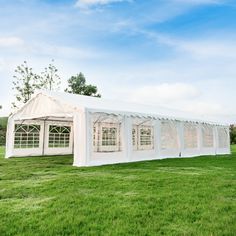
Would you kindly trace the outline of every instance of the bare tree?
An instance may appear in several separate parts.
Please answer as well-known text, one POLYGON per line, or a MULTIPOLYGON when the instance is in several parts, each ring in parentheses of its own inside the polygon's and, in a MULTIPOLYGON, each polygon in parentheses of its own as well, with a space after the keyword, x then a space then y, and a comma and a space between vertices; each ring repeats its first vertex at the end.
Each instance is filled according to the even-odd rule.
POLYGON ((25 61, 15 69, 15 75, 12 77, 16 80, 14 81, 13 82, 13 88, 12 88, 15 92, 16 101, 12 103, 13 107, 18 107, 19 102, 20 103, 26 103, 31 97, 34 93, 36 89, 40 88, 40 83, 39 85, 40 80, 39 76, 33 72, 32 68, 28 66, 27 62, 25 61))
POLYGON ((44 70, 41 74, 41 84, 42 88, 44 88, 50 90, 58 90, 60 88, 61 80, 60 76, 58 74, 58 70, 53 63, 54 63, 54 60, 51 61, 53 62, 49 64, 44 70))

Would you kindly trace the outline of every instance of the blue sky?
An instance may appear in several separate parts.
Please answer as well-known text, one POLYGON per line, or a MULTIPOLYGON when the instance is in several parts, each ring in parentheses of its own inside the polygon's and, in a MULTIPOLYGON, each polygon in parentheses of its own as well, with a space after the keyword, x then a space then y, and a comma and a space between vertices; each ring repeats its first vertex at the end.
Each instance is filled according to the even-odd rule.
POLYGON ((66 80, 72 75, 83 71, 89 83, 97 85, 102 96, 106 98, 119 99, 143 103, 155 104, 179 109, 195 113, 202 116, 218 116, 236 119, 236 111, 233 105, 236 98, 235 88, 236 84, 236 2, 231 0, 78 0, 0 0, 0 83, 0 102, 3 106, 0 115, 4 115, 10 112, 10 104, 13 100, 12 83, 15 67, 25 60, 37 72, 41 71, 53 58, 63 80, 62 87, 66 87, 66 80))

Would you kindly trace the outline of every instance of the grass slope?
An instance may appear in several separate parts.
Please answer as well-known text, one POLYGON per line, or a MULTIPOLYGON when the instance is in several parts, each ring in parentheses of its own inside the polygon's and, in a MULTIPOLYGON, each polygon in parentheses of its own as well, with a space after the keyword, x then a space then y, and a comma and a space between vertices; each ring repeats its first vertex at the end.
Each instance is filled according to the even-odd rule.
POLYGON ((160 235, 236 235, 236 147, 231 156, 211 157, 202 157, 187 159, 171 159, 87 168, 78 168, 72 167, 72 156, 66 156, 35 158, 18 158, 7 160, 3 160, 3 150, 1 150, 0 165, 0 235, 45 235, 160 235))

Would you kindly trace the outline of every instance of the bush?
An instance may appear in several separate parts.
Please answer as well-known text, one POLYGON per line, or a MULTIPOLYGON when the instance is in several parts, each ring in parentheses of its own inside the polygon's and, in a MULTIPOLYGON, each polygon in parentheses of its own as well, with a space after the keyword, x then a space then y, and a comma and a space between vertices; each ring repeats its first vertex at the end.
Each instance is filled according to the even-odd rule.
POLYGON ((1 117, 0 120, 0 146, 4 146, 6 143, 6 138, 7 122, 7 117, 1 117))
POLYGON ((236 126, 232 125, 230 127, 230 140, 231 144, 236 144, 236 126))
POLYGON ((6 143, 6 129, 0 129, 0 146, 4 146, 6 143))

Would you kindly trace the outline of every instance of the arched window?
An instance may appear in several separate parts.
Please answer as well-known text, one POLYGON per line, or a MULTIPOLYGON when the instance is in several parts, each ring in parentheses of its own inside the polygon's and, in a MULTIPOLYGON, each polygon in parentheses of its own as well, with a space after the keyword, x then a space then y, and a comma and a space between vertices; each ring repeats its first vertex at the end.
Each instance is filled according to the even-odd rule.
POLYGON ((99 113, 97 113, 93 115, 93 146, 94 152, 114 152, 121 151, 121 126, 122 118, 118 116, 109 114, 99 113))
POLYGON ((39 148, 40 127, 40 125, 30 124, 15 124, 15 129, 14 134, 15 132, 14 141, 14 148, 18 149, 31 148, 39 148))
POLYGON ((70 139, 71 127, 69 126, 62 126, 50 125, 49 128, 49 136, 48 147, 51 148, 64 148, 69 147, 70 143, 70 139))
POLYGON ((134 119, 133 122, 132 132, 132 136, 133 150, 149 150, 154 149, 154 129, 152 123, 153 122, 149 119, 134 119))

